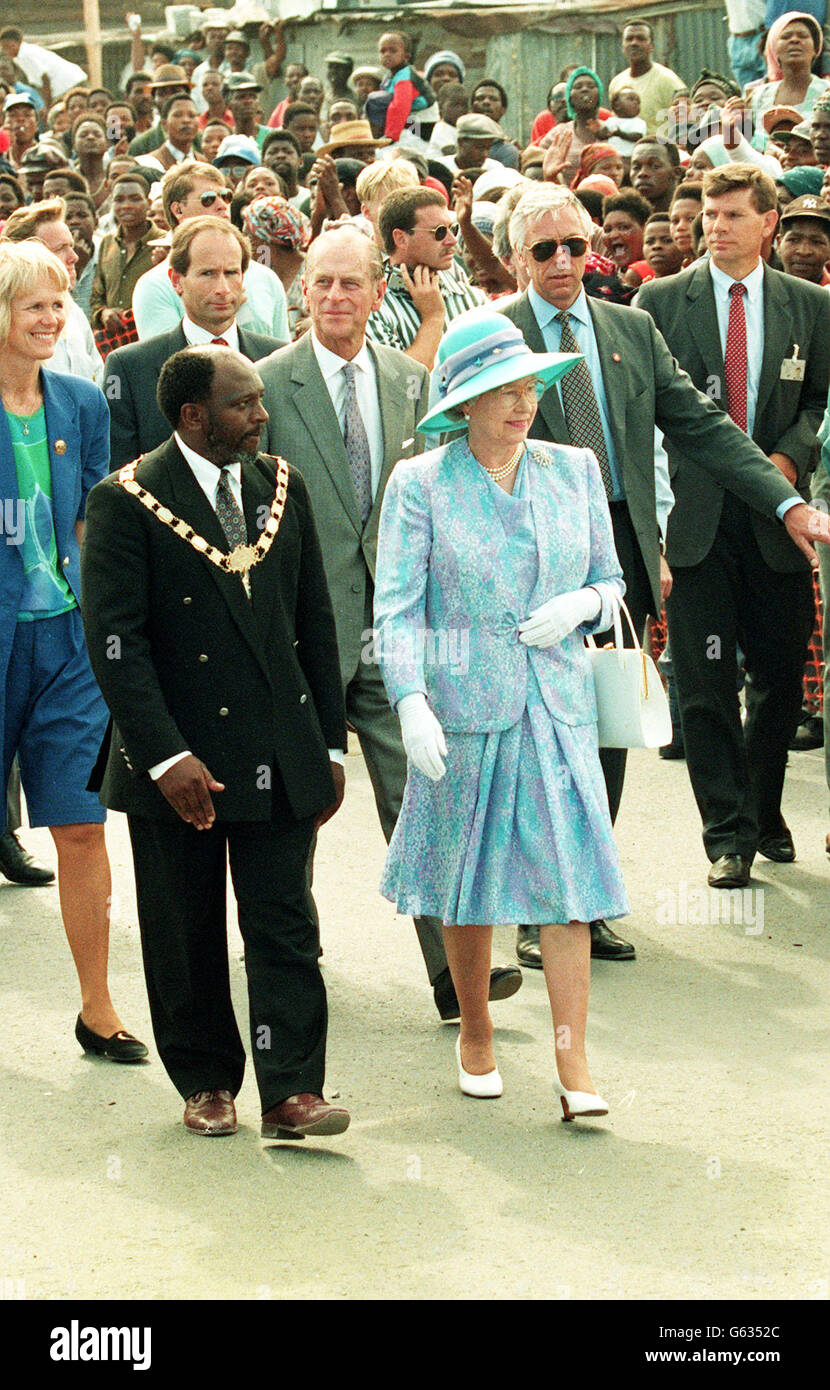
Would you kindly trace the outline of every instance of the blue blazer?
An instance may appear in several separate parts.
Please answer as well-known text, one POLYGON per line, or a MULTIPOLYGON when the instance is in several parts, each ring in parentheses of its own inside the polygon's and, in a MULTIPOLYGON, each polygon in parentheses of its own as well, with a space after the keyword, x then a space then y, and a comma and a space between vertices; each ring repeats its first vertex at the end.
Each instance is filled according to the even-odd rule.
POLYGON ((524 461, 539 550, 539 578, 527 612, 518 612, 491 482, 471 456, 465 438, 395 466, 386 490, 380 521, 374 616, 374 648, 393 707, 407 694, 422 691, 445 730, 459 732, 501 731, 518 722, 526 703, 528 666, 532 666, 550 712, 567 725, 585 725, 597 720, 593 683, 582 634, 605 629, 611 624, 614 600, 625 592, 605 493, 595 455, 587 450, 529 440, 524 461), (603 602, 599 617, 551 648, 528 647, 519 641, 518 623, 547 599, 589 585, 597 587, 603 602))
MULTIPOLYGON (((59 563, 76 599, 80 602, 80 549, 75 533, 75 523, 84 518, 88 492, 109 472, 109 411, 101 388, 82 378, 42 369, 41 374, 47 434, 50 452, 53 513, 59 563)), ((24 583, 24 572, 21 547, 12 540, 9 521, 17 515, 18 483, 10 432, 5 410, 0 409, 0 500, 3 522, 3 542, 0 546, 0 694, 3 689, 24 583)))

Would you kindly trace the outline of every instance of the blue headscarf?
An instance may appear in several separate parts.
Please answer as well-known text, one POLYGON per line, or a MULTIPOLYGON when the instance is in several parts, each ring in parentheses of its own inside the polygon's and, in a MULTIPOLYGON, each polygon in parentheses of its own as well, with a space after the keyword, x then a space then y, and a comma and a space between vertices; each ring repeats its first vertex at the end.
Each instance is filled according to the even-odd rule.
POLYGON ((570 100, 572 87, 576 79, 583 75, 589 75, 596 84, 599 93, 598 106, 602 104, 604 97, 603 85, 597 73, 588 66, 579 66, 568 77, 565 90, 565 97, 568 115, 571 120, 575 119, 575 113, 570 100))

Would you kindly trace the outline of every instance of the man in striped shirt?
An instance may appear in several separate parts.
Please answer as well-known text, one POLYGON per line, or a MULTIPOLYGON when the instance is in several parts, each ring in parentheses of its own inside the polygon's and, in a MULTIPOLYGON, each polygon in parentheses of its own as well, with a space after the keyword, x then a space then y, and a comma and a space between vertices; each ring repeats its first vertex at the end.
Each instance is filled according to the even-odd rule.
POLYGON ((380 306, 370 314, 366 333, 373 340, 396 348, 432 370, 439 342, 450 321, 462 312, 487 302, 483 292, 471 285, 465 272, 454 259, 458 243, 458 227, 442 195, 438 191, 420 187, 391 193, 382 204, 379 217, 379 230, 387 260, 387 288, 380 306))

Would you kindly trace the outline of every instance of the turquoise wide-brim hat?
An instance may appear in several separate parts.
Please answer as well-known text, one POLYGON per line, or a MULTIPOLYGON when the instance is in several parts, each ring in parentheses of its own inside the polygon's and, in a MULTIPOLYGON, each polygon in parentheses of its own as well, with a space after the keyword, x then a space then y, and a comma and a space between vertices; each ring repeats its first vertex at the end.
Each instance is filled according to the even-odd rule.
POLYGON ((557 381, 583 358, 579 353, 534 353, 528 346, 520 330, 501 313, 474 310, 455 319, 439 344, 436 364, 431 375, 430 390, 431 408, 418 424, 419 433, 457 433, 467 429, 467 422, 454 419, 448 412, 468 401, 504 385, 534 375, 540 378, 546 387, 557 381))

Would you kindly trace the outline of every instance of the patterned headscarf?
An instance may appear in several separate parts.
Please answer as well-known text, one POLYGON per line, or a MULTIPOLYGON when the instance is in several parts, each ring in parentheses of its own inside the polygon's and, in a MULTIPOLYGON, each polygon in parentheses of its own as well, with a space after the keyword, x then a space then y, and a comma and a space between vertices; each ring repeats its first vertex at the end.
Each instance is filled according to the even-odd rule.
POLYGON ((818 98, 814 104, 813 109, 814 113, 817 110, 824 112, 830 111, 830 89, 827 93, 818 98))
POLYGON ((771 25, 767 37, 764 52, 767 69, 767 82, 779 82, 783 76, 782 68, 775 55, 775 48, 782 31, 791 23, 797 20, 802 21, 813 33, 816 44, 816 55, 821 53, 823 46, 823 31, 815 17, 806 13, 793 11, 784 13, 771 25))
POLYGON ((619 159, 617 151, 609 144, 594 142, 583 147, 580 157, 580 162, 570 186, 573 190, 578 187, 582 180, 589 175, 597 163, 604 159, 610 158, 619 159))
POLYGON ((587 66, 579 66, 568 77, 565 89, 565 97, 568 115, 571 120, 575 119, 575 113, 570 100, 572 88, 576 80, 583 75, 589 75, 596 84, 598 91, 598 106, 602 105, 604 97, 604 89, 601 81, 596 72, 587 66))
POLYGON ((703 68, 699 77, 690 90, 689 95, 690 102, 694 97, 699 87, 706 85, 716 86, 721 90, 725 98, 741 95, 741 89, 739 85, 724 75, 703 68))
POLYGON ((269 243, 282 237, 291 242, 295 250, 305 251, 311 239, 311 223, 306 215, 294 207, 281 195, 273 195, 253 200, 243 211, 242 216, 245 231, 253 240, 269 243))

